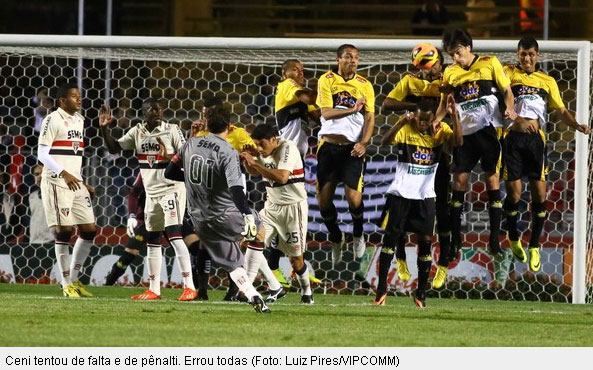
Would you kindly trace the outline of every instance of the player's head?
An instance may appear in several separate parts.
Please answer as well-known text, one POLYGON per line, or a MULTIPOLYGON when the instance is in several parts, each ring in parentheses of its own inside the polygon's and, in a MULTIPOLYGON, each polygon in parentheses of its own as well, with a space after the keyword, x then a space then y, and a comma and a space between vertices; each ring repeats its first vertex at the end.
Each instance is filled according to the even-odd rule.
POLYGON ((259 152, 262 157, 268 157, 275 151, 278 146, 278 132, 276 126, 271 124, 260 124, 255 127, 251 134, 251 137, 255 143, 259 152))
POLYGON ((142 104, 142 110, 145 120, 150 123, 161 122, 163 115, 163 110, 158 100, 151 97, 144 100, 142 104))
POLYGON ((59 103, 59 107, 71 115, 72 115, 81 109, 81 96, 80 91, 77 85, 73 83, 65 83, 60 85, 57 92, 57 98, 59 103))
POLYGON ((299 60, 295 59, 289 59, 284 61, 282 65, 282 73, 283 79, 289 78, 293 80, 302 86, 304 83, 303 65, 299 60))
POLYGON ((343 76, 350 75, 356 73, 357 68, 359 63, 359 51, 354 45, 350 44, 342 44, 337 50, 337 58, 339 73, 343 76))
POLYGON ((471 35, 466 30, 460 29, 451 29, 444 32, 442 40, 443 48, 452 58, 454 62, 462 67, 466 67, 471 64, 473 56, 472 52, 473 42, 471 35))
POLYGON ((214 95, 208 97, 204 100, 202 109, 202 113, 205 114, 207 110, 213 107, 223 107, 223 102, 221 98, 218 96, 214 95))
POLYGON ((415 127, 418 131, 423 132, 427 131, 431 126, 432 121, 433 121, 436 109, 436 102, 429 99, 422 99, 418 102, 413 121, 415 127))
POLYGON ((206 126, 208 131, 214 134, 218 134, 222 133, 228 129, 230 124, 230 114, 228 110, 221 106, 214 106, 207 109, 205 113, 206 126))
POLYGON ((534 72, 536 68, 538 60, 541 55, 539 51, 539 46, 537 41, 534 37, 530 36, 523 36, 518 43, 517 54, 521 67, 524 71, 529 72, 534 72))
POLYGON ((35 184, 38 185, 40 185, 41 177, 43 169, 43 165, 41 164, 37 164, 33 169, 33 175, 35 180, 35 184))

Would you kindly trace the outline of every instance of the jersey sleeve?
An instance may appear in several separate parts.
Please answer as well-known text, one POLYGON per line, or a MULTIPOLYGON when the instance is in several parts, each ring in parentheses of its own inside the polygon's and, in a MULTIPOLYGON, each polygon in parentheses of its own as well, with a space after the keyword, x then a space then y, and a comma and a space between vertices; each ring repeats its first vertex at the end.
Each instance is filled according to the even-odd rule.
POLYGON ((364 107, 366 112, 371 112, 371 113, 375 112, 375 95, 373 87, 371 83, 367 82, 365 88, 366 91, 364 96, 366 99, 365 107, 364 107))
POLYGON ((408 84, 410 77, 409 75, 405 75, 397 84, 394 89, 393 88, 387 97, 393 99, 400 101, 403 101, 409 94, 409 88, 408 84))
POLYGON ((171 137, 171 143, 175 152, 177 152, 184 146, 186 141, 184 136, 183 133, 178 125, 174 124, 169 127, 171 127, 170 131, 171 137))
POLYGON ((492 56, 491 58, 491 62, 493 69, 494 77, 494 81, 495 79, 496 83, 500 89, 503 89, 510 85, 510 81, 507 75, 504 71, 502 65, 498 59, 497 57, 492 56))
POLYGON ((454 133, 450 126, 446 123, 445 122, 441 122, 441 127, 437 135, 437 145, 441 145, 445 143, 449 142, 454 133))
POLYGON ((239 186, 243 187, 242 175, 240 167, 240 164, 238 152, 231 150, 227 152, 226 151, 224 157, 222 157, 225 175, 226 176, 227 184, 229 188, 233 186, 239 186))
POLYGON ((278 162, 277 169, 282 170, 287 170, 292 173, 295 168, 295 160, 294 156, 300 154, 296 154, 299 150, 294 146, 288 144, 290 143, 285 142, 280 149, 280 157, 278 162))
POLYGON ((135 140, 136 136, 136 132, 138 129, 138 124, 127 131, 122 137, 118 139, 118 142, 120 146, 123 150, 130 150, 135 149, 136 145, 135 140))
POLYGON ((309 113, 315 111, 319 109, 316 105, 311 104, 307 106, 307 109, 309 113))
POLYGON ((548 83, 549 89, 548 105, 548 109, 552 110, 557 109, 564 108, 565 106, 562 100, 556 81, 550 78, 550 82, 548 83))
POLYGON ((318 80, 318 92, 316 102, 317 106, 321 108, 333 108, 333 100, 331 92, 331 77, 330 79, 326 73, 318 80))
POLYGON ((38 143, 41 145, 45 145, 51 147, 54 141, 55 137, 57 133, 57 128, 55 122, 52 126, 52 119, 53 115, 49 114, 43 119, 40 131, 40 137, 38 143))
POLYGON ((392 144, 405 143, 406 132, 408 131, 409 124, 406 124, 397 132, 394 138, 391 143, 392 144))
POLYGON ((305 90, 300 86, 293 80, 288 78, 286 82, 282 85, 280 93, 283 94, 284 100, 289 101, 296 97, 297 92, 305 90))

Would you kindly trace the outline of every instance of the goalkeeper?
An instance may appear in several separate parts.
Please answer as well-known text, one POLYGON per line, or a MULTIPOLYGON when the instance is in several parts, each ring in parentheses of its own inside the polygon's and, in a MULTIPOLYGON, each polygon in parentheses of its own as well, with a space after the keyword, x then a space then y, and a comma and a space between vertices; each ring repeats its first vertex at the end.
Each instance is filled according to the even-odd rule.
POLYGON ((174 157, 165 171, 165 177, 172 180, 184 181, 188 196, 188 212, 195 230, 200 239, 200 245, 207 250, 214 263, 228 270, 233 281, 244 294, 257 312, 264 313, 270 312, 262 297, 254 288, 244 267, 245 258, 240 248, 240 241, 244 236, 246 241, 253 241, 261 228, 260 216, 249 208, 244 191, 238 153, 227 140, 230 126, 230 115, 223 107, 214 107, 206 111, 206 125, 210 133, 206 136, 190 138, 174 157))

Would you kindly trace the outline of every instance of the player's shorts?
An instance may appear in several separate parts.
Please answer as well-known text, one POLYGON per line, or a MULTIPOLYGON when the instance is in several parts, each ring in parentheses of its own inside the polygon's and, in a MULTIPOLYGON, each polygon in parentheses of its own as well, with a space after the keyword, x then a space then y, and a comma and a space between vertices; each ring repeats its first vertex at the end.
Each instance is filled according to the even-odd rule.
POLYGON ((499 141, 501 130, 490 125, 472 134, 463 136, 463 146, 453 148, 453 164, 452 173, 470 173, 480 160, 482 171, 489 173, 499 173, 501 164, 501 145, 499 141))
POLYGON ((423 200, 407 199, 396 195, 388 194, 386 200, 385 206, 381 217, 379 226, 394 237, 398 238, 408 232, 416 233, 426 235, 433 235, 435 227, 435 198, 428 198, 423 200))
POLYGON ((135 236, 129 238, 127 243, 126 248, 137 250, 141 250, 146 244, 146 239, 147 233, 144 222, 140 222, 134 230, 135 236))
MULTIPOLYGON (((243 215, 237 211, 234 210, 226 212, 222 217, 211 220, 194 222, 196 232, 200 239, 200 247, 206 248, 214 263, 230 272, 244 265, 244 256, 240 248, 240 242, 243 237, 241 234, 244 230, 245 223, 243 215)), ((261 220, 259 214, 252 210, 252 211, 258 230, 261 226, 261 220)))
POLYGON ((306 239, 308 223, 308 204, 306 199, 299 202, 287 205, 277 205, 266 201, 264 208, 259 212, 265 229, 265 243, 266 247, 270 246, 275 237, 278 236, 278 248, 286 255, 290 257, 297 257, 302 255, 306 250, 307 243, 306 239))
POLYGON ((439 204, 447 204, 449 200, 450 186, 451 181, 450 170, 450 154, 442 152, 436 172, 434 187, 436 195, 436 202, 439 204))
POLYGON ((317 192, 327 183, 331 182, 335 184, 342 182, 350 188, 359 192, 363 191, 364 184, 363 181, 365 166, 366 166, 365 157, 354 157, 350 154, 354 147, 353 143, 341 145, 326 142, 325 139, 321 139, 318 145, 317 152, 317 192))
POLYGON ((47 221, 48 227, 56 226, 69 226, 85 224, 95 224, 95 219, 92 204, 91 197, 86 187, 81 182, 79 190, 74 191, 58 186, 48 181, 42 179, 40 187, 43 205, 47 221))
POLYGON ((146 196, 144 211, 145 215, 145 223, 147 231, 164 231, 166 227, 176 225, 182 225, 186 202, 186 193, 185 188, 177 187, 171 189, 170 193, 160 196, 152 197, 146 196))
POLYGON ((504 164, 503 179, 509 181, 519 180, 526 177, 532 181, 545 181, 548 172, 545 133, 540 129, 538 133, 530 133, 515 131, 510 131, 506 133, 504 138, 503 157, 504 164))

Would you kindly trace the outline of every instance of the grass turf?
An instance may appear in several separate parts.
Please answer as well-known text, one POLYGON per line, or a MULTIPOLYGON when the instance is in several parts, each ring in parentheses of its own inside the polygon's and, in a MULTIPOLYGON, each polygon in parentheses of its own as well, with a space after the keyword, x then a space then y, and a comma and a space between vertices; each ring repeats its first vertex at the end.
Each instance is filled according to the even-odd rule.
POLYGON ((259 315, 247 304, 222 302, 223 291, 210 292, 210 302, 176 302, 181 290, 163 289, 163 300, 148 302, 131 301, 128 296, 141 292, 143 288, 105 287, 90 287, 96 298, 66 299, 56 285, 28 285, 0 284, 0 346, 303 346, 581 346, 593 346, 593 337, 590 333, 593 322, 593 312, 590 305, 576 305, 552 303, 441 299, 427 299, 427 309, 421 310, 415 308, 410 298, 389 296, 386 306, 378 307, 371 304, 372 296, 316 295, 314 306, 301 306, 298 294, 292 293, 271 306, 272 315, 259 315))

